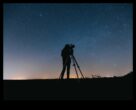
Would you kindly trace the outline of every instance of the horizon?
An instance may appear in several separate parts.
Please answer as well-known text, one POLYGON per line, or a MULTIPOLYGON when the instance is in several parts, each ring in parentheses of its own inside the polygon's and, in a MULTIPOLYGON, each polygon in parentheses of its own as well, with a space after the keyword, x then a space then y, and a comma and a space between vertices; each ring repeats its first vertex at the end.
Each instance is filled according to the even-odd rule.
MULTIPOLYGON (((133 71, 129 71, 131 72, 124 74, 121 76, 97 76, 95 73, 93 76, 93 73, 91 77, 86 77, 86 76, 83 78, 81 77, 77 78, 76 73, 74 74, 76 75, 72 76, 70 74, 70 79, 81 79, 85 80, 83 79, 93 79, 106 78, 115 78, 115 77, 119 78, 124 77, 128 75, 133 73, 133 71)), ((17 77, 13 77, 15 78, 5 79, 6 80, 49 80, 47 79, 52 80, 52 79, 55 80, 53 79, 60 80, 59 78, 27 78, 17 77)), ((67 79, 65 74, 64 79, 67 79)))

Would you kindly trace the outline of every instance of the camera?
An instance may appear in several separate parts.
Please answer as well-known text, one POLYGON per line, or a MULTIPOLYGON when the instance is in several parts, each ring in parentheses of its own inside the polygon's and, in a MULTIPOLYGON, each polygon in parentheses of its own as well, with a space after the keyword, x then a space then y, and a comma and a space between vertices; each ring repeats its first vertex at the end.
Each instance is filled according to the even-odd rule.
POLYGON ((70 48, 74 48, 76 46, 74 44, 70 44, 70 48))

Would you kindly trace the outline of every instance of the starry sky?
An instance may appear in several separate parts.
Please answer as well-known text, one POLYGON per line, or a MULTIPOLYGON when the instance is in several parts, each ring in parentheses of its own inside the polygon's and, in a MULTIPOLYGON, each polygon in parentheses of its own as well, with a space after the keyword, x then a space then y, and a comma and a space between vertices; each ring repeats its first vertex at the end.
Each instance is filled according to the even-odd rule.
MULTIPOLYGON (((76 58, 85 77, 90 77, 93 75, 99 75, 103 77, 122 76, 133 70, 133 5, 129 3, 100 3, 95 4, 91 3, 89 4, 85 3, 63 4, 64 3, 58 4, 36 3, 6 4, 6 3, 2 6, 4 7, 3 14, 3 26, 4 48, 4 68, 3 79, 43 79, 58 78, 62 69, 61 51, 65 44, 70 43, 75 44, 74 55, 76 58)), ((75 77, 74 67, 71 64, 71 77, 75 77)))

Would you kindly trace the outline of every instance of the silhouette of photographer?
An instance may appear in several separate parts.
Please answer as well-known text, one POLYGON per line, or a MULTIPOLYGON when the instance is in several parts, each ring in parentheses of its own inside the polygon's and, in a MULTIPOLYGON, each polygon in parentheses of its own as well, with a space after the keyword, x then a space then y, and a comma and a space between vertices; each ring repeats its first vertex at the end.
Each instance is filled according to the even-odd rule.
POLYGON ((73 48, 76 46, 72 44, 66 44, 64 48, 62 49, 61 54, 63 63, 63 67, 60 77, 60 79, 63 79, 66 68, 67 68, 67 79, 69 79, 70 72, 71 58, 70 56, 73 55, 73 48))

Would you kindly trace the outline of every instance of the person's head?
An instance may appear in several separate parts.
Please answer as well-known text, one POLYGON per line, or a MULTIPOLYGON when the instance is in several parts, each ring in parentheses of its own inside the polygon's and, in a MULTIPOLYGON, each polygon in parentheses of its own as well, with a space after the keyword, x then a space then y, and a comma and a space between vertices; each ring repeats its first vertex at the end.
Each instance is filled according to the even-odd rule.
POLYGON ((65 47, 63 48, 69 48, 70 47, 69 44, 65 44, 65 47))

